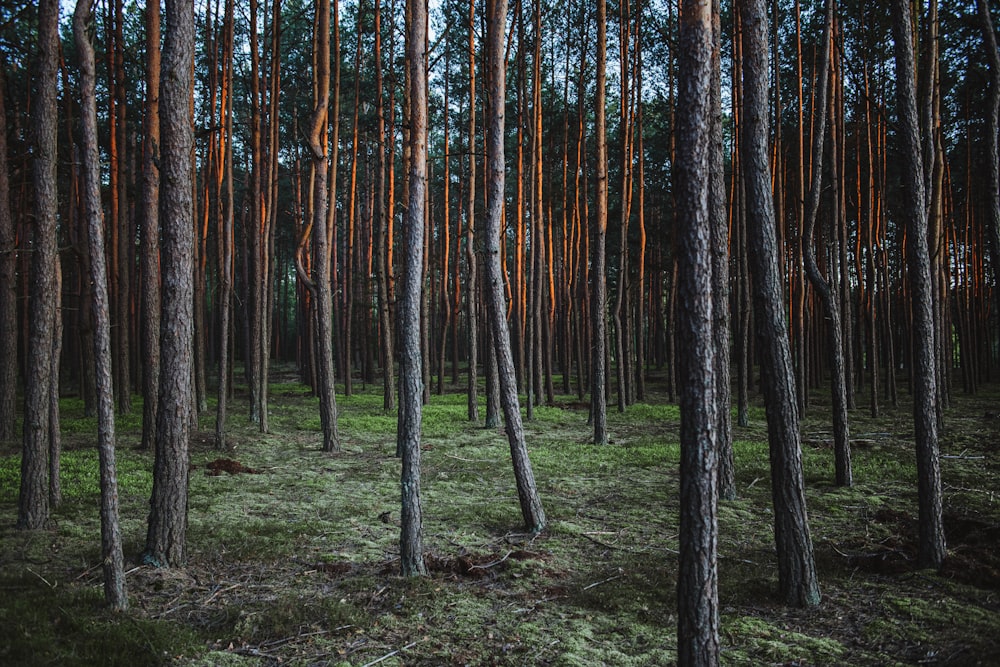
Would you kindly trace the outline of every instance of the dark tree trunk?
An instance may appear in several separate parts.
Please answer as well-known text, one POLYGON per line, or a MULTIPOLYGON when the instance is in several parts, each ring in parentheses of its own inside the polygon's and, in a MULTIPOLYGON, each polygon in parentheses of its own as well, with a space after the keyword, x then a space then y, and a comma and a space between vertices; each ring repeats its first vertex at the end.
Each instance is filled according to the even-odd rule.
POLYGON ((678 579, 678 664, 684 666, 710 666, 719 664, 719 621, 717 559, 718 438, 717 372, 714 310, 719 303, 715 298, 713 242, 715 220, 709 199, 722 180, 712 173, 718 167, 713 122, 717 106, 712 89, 717 81, 713 75, 718 63, 713 32, 713 4, 687 0, 681 4, 678 71, 679 94, 677 135, 677 196, 679 285, 677 323, 681 388, 680 549, 678 579))
POLYGON ((766 7, 762 0, 742 0, 739 6, 742 12, 743 70, 744 93, 742 117, 744 121, 741 150, 747 196, 749 261, 751 269, 763 391, 767 410, 776 542, 781 596, 789 604, 803 607, 818 604, 820 595, 806 510, 794 372, 789 345, 778 264, 778 250, 768 157, 768 84, 769 80, 766 7))
POLYGON ((30 281, 29 320, 23 430, 23 446, 17 527, 24 529, 39 529, 45 527, 49 517, 49 473, 50 415, 52 372, 52 351, 57 300, 55 266, 57 259, 57 209, 58 205, 56 171, 57 149, 57 80, 59 53, 58 28, 59 9, 57 0, 40 0, 38 11, 39 56, 35 78, 37 91, 32 111, 34 142, 33 172, 35 187, 35 218, 30 281))
POLYGON ((936 412, 936 384, 933 309, 933 290, 927 241, 928 226, 915 87, 915 62, 911 28, 910 3, 905 0, 893 0, 892 6, 897 102, 902 159, 902 215, 907 222, 906 251, 911 293, 913 360, 912 384, 918 482, 919 520, 919 563, 925 567, 939 568, 947 554, 942 516, 942 498, 936 412))
POLYGON ((98 426, 98 448, 100 464, 101 509, 101 545, 105 598, 113 610, 122 611, 127 608, 122 540, 119 521, 118 496, 115 455, 115 423, 110 334, 110 308, 107 287, 103 216, 100 195, 100 169, 98 147, 97 112, 95 93, 96 81, 94 50, 87 35, 87 24, 90 17, 91 0, 78 0, 73 19, 75 42, 80 61, 81 83, 82 166, 84 211, 89 230, 90 279, 93 285, 94 349, 97 372, 98 426))
POLYGON ((822 274, 817 263, 814 236, 821 195, 829 76, 831 51, 831 36, 834 13, 832 0, 826 0, 826 5, 823 38, 820 43, 821 55, 816 85, 815 104, 816 114, 812 143, 812 179, 806 203, 805 217, 801 240, 806 272, 823 305, 830 335, 831 375, 835 460, 835 481, 838 486, 852 486, 852 474, 850 454, 845 361, 844 357, 843 334, 838 298, 832 286, 822 274))
POLYGON ((423 392, 421 341, 421 296, 423 284, 424 239, 427 174, 427 101, 426 92, 427 70, 426 52, 427 6, 423 0, 406 0, 406 58, 409 71, 409 135, 408 196, 404 222, 406 237, 406 259, 397 312, 397 327, 400 337, 400 405, 398 419, 397 449, 402 458, 400 560, 402 576, 427 575, 422 544, 422 513, 420 495, 420 447, 423 392))
POLYGON ((0 442, 12 441, 16 434, 16 404, 18 372, 17 306, 16 247, 16 233, 9 200, 9 179, 5 104, 6 84, 4 73, 6 65, 0 61, 0 442))
POLYGON ((475 212, 476 190, 476 94, 475 13, 475 0, 470 0, 469 7, 468 39, 469 71, 469 119, 468 142, 469 164, 467 187, 466 240, 466 306, 468 342, 467 410, 469 420, 475 422, 479 420, 478 380, 479 345, 478 336, 479 319, 478 306, 478 256, 476 250, 476 233, 475 212))
POLYGON ((189 432, 192 412, 193 276, 193 175, 192 170, 193 126, 191 114, 191 97, 193 93, 194 19, 193 5, 182 0, 167 0, 165 6, 165 34, 160 95, 162 103, 161 118, 162 145, 160 218, 163 222, 163 277, 161 340, 161 365, 158 420, 151 504, 145 554, 146 561, 161 567, 182 565, 186 559, 189 432))
MULTIPOLYGON (((990 73, 990 86, 987 113, 987 138, 986 161, 988 170, 986 178, 987 188, 987 230, 989 241, 991 263, 993 267, 1000 267, 1000 146, 998 140, 1000 129, 1000 55, 988 5, 986 0, 977 0, 977 5, 990 73)), ((1000 290, 996 290, 997 303, 1000 307, 1000 290)))
POLYGON ((487 0, 486 62, 488 94, 484 116, 488 119, 486 127, 487 183, 486 202, 486 221, 484 234, 486 279, 485 285, 489 318, 497 360, 501 399, 522 515, 526 529, 537 534, 545 527, 545 515, 537 490, 527 450, 519 403, 509 331, 505 317, 504 289, 500 261, 500 225, 503 212, 504 175, 505 171, 504 150, 505 92, 504 39, 507 10, 507 0, 487 0))
POLYGON ((230 381, 229 371, 232 353, 230 332, 232 327, 231 321, 235 242, 234 236, 233 129, 233 93, 232 89, 234 62, 234 0, 226 0, 224 23, 223 105, 225 109, 224 118, 220 112, 220 120, 224 123, 223 161, 225 191, 223 195, 222 214, 219 222, 218 237, 219 289, 219 326, 218 391, 215 444, 217 449, 224 451, 227 447, 225 437, 230 381))
MULTIPOLYGON (((375 202, 373 216, 377 228, 376 265, 379 321, 381 350, 383 359, 383 409, 387 411, 395 408, 395 387, 393 329, 390 310, 388 249, 389 245, 389 220, 386 218, 394 213, 385 209, 386 187, 386 141, 385 114, 383 92, 381 33, 381 0, 375 0, 375 56, 377 107, 377 123, 378 152, 375 202)), ((394 104, 393 98, 389 104, 394 104)))
POLYGON ((716 419, 716 445, 718 449, 718 496, 728 500, 736 499, 735 471, 732 441, 731 394, 730 380, 729 239, 726 198, 721 96, 721 21, 719 0, 712 0, 712 36, 710 92, 711 96, 710 125, 709 168, 708 172, 709 186, 708 204, 711 235, 711 274, 713 298, 712 314, 713 318, 712 335, 714 348, 716 419))

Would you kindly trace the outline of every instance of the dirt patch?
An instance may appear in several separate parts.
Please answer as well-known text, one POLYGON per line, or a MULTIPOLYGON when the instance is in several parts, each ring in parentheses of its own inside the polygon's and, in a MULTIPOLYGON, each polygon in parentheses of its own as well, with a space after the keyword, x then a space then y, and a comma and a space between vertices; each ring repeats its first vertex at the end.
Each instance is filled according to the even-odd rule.
POLYGON ((206 475, 213 476, 219 476, 224 473, 233 474, 261 474, 262 471, 245 466, 238 461, 226 458, 218 458, 206 464, 206 475))

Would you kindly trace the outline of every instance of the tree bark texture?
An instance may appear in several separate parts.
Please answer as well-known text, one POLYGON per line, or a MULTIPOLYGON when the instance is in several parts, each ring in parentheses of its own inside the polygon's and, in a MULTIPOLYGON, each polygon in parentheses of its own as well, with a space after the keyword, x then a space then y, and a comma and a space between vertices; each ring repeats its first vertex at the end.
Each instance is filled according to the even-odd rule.
POLYGON ((4 74, 5 65, 0 61, 0 442, 12 441, 16 434, 16 404, 18 373, 18 351, 16 275, 17 265, 16 232, 10 204, 10 194, 6 122, 6 78, 4 74))
POLYGON ((91 16, 91 0, 78 0, 73 19, 75 42, 80 62, 81 88, 82 163, 84 212, 89 230, 90 277, 93 292, 92 305, 94 324, 94 353, 96 362, 98 415, 98 448, 100 464, 101 508, 101 547, 105 598, 113 610, 122 611, 127 608, 122 539, 119 520, 118 491, 115 456, 116 441, 110 334, 111 321, 106 270, 103 211, 101 205, 96 96, 96 69, 93 47, 87 35, 87 24, 91 16))
POLYGON ((594 103, 596 146, 594 236, 591 261, 592 298, 590 306, 592 319, 591 392, 591 408, 595 444, 603 445, 608 443, 607 423, 606 419, 607 407, 606 385, 607 381, 606 350, 607 327, 606 244, 608 211, 607 192, 607 180, 606 94, 607 42, 606 0, 597 0, 597 22, 596 95, 594 103))
POLYGON ((184 565, 186 558, 189 432, 192 412, 193 308, 193 125, 191 100, 193 92, 194 18, 193 4, 184 0, 165 0, 165 41, 162 55, 161 102, 161 134, 162 140, 160 217, 162 224, 163 280, 161 336, 161 365, 158 420, 151 503, 145 559, 152 564, 160 567, 184 565))
POLYGON ((58 203, 56 173, 57 147, 57 81, 59 54, 58 21, 58 0, 40 0, 38 7, 38 29, 39 51, 36 75, 37 91, 32 112, 34 149, 33 172, 35 188, 35 219, 30 281, 29 323, 23 429, 23 444, 17 526, 23 529, 39 529, 45 527, 49 517, 49 484, 50 409, 52 374, 52 346, 55 333, 57 238, 57 211, 58 203))
POLYGON ((927 239, 928 225, 915 85, 916 78, 914 49, 911 27, 910 3, 906 0, 893 0, 892 5, 897 107, 903 190, 901 213, 906 222, 906 256, 911 295, 913 362, 912 378, 915 439, 918 478, 919 540, 918 560, 923 567, 939 568, 947 554, 942 515, 942 499, 936 410, 937 390, 934 340, 933 295, 927 239))
POLYGON ((711 71, 715 68, 712 2, 686 0, 681 4, 679 30, 677 156, 676 169, 678 232, 679 299, 677 318, 681 389, 680 549, 678 579, 678 664, 684 666, 710 666, 719 664, 719 623, 717 563, 718 435, 715 323, 712 310, 716 307, 713 277, 713 222, 709 199, 712 192, 714 146, 712 88, 715 82, 711 71))
POLYGON ((509 329, 506 322, 503 278, 500 261, 500 232, 503 209, 505 174, 504 144, 506 75, 504 57, 504 39, 507 10, 507 0, 487 0, 486 62, 488 91, 486 105, 486 152, 487 166, 486 218, 484 231, 485 283, 486 297, 494 348, 497 360, 500 395, 523 520, 527 531, 538 534, 545 526, 545 515, 537 490, 527 449, 518 396, 509 329))
POLYGON ((806 509, 794 372, 783 305, 778 259, 777 237, 769 168, 767 11, 763 0, 742 0, 739 5, 742 12, 743 72, 744 91, 743 106, 744 131, 741 152, 747 199, 748 252, 752 279, 760 364, 768 427, 780 594, 787 603, 796 606, 818 605, 820 594, 806 509))

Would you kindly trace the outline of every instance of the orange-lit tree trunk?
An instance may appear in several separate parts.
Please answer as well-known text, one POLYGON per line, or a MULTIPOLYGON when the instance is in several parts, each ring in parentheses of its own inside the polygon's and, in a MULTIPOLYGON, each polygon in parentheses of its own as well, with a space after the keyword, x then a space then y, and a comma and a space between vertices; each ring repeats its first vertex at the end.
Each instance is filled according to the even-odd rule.
POLYGON ((469 96, 468 169, 466 209, 466 303, 468 362, 467 383, 467 414, 470 421, 477 422, 479 418, 478 379, 479 342, 478 275, 478 255, 476 251, 476 219, 475 214, 476 192, 476 65, 475 38, 475 0, 469 0, 468 39, 469 96))
POLYGON ((607 145, 605 112, 606 98, 607 35, 606 0, 597 0, 597 38, 595 118, 594 131, 596 135, 596 184, 593 241, 591 264, 592 285, 591 312, 592 323, 591 394, 591 413, 594 429, 594 442, 599 445, 608 444, 606 409, 606 312, 607 304, 606 281, 606 243, 608 210, 607 193, 607 145))

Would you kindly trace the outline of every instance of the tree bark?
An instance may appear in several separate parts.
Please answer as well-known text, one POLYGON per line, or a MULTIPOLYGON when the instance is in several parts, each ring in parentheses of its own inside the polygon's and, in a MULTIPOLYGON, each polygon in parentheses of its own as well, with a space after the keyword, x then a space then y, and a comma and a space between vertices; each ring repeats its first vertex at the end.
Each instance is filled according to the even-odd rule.
POLYGON ((101 508, 101 548, 105 598, 114 611, 124 611, 127 607, 122 539, 119 520, 118 495, 115 455, 115 422, 110 339, 110 310, 107 285, 103 213, 101 209, 96 96, 96 80, 94 51, 87 34, 87 23, 91 16, 91 0, 78 0, 73 17, 74 36, 80 62, 81 84, 82 166, 84 211, 89 229, 90 279, 93 285, 94 349, 97 371, 98 425, 98 448, 100 464, 101 508))
POLYGON ((427 100, 426 93, 427 69, 426 52, 427 0, 406 0, 406 59, 409 72, 409 151, 407 207, 404 218, 407 245, 403 282, 397 312, 401 360, 397 447, 402 459, 401 484, 401 520, 400 551, 401 575, 406 576, 427 575, 422 544, 422 512, 420 496, 420 446, 423 392, 420 313, 423 278, 425 214, 427 177, 427 100))
POLYGON ((686 667, 719 665, 719 621, 717 561, 718 433, 715 324, 712 311, 716 308, 713 252, 714 221, 709 199, 718 183, 712 174, 717 167, 713 117, 717 107, 713 92, 717 63, 713 3, 685 0, 680 6, 678 80, 679 89, 676 178, 677 189, 679 289, 678 332, 681 390, 680 549, 678 579, 678 664, 686 667))
POLYGON ((16 405, 18 374, 17 296, 16 292, 17 282, 17 242, 16 231, 11 211, 6 123, 6 106, 5 101, 6 89, 5 64, 0 61, 0 352, 0 422, 0 442, 13 441, 16 435, 16 405))
POLYGON ((469 420, 475 422, 479 420, 478 380, 479 345, 478 336, 479 321, 478 304, 478 256, 476 250, 476 233, 475 212, 476 190, 476 81, 475 26, 475 0, 469 0, 468 45, 469 67, 469 121, 468 142, 469 164, 467 188, 466 219, 466 308, 468 339, 467 409, 469 420))
POLYGON ((947 554, 942 515, 942 498, 936 412, 936 394, 937 390, 934 341, 933 298, 927 237, 928 227, 915 84, 916 74, 911 25, 910 3, 906 0, 893 0, 892 7, 897 107, 902 157, 902 176, 903 194, 901 212, 907 224, 906 251, 911 293, 913 360, 912 386, 918 481, 919 527, 919 563, 925 567, 939 568, 947 554))
POLYGON ((38 7, 38 28, 39 50, 35 79, 37 86, 32 113, 34 150, 33 173, 35 188, 35 219, 30 281, 29 324, 23 428, 23 443, 17 527, 23 529, 39 529, 45 527, 49 518, 49 475, 50 413, 52 373, 52 354, 57 297, 56 293, 55 266, 57 260, 57 211, 58 203, 56 173, 57 147, 57 80, 59 52, 58 27, 58 0, 40 0, 38 7))
POLYGON ((527 531, 538 534, 545 526, 545 515, 537 490, 527 450, 517 390, 509 330, 506 323, 503 280, 500 262, 500 225, 503 212, 505 161, 504 156, 505 86, 504 38, 507 10, 507 0, 487 0, 486 60, 488 93, 484 115, 488 120, 486 127, 487 185, 486 199, 487 203, 484 235, 486 276, 485 285, 490 324, 497 361, 501 400, 523 520, 527 531))
POLYGON ((183 0, 165 0, 166 33, 162 57, 161 102, 161 135, 162 139, 160 216, 162 221, 163 281, 162 302, 160 400, 150 513, 144 561, 160 567, 183 565, 186 559, 189 430, 192 410, 193 280, 193 176, 192 171, 193 125, 191 98, 193 94, 194 20, 193 4, 183 0))
POLYGON ((794 373, 781 291, 775 221, 768 156, 768 82, 767 15, 763 0, 741 0, 744 86, 743 111, 744 129, 741 155, 747 194, 749 263, 751 268, 763 390, 767 412, 780 595, 789 604, 802 607, 818 604, 820 595, 806 510, 794 373))
POLYGON ((605 109, 606 101, 607 35, 606 0, 597 0, 597 39, 595 116, 596 154, 596 181, 594 231, 591 262, 592 297, 590 306, 592 319, 591 394, 591 412, 594 429, 594 443, 600 445, 608 444, 606 416, 607 409, 606 386, 606 311, 607 303, 606 268, 607 200, 607 143, 605 109))
MULTIPOLYGON (((976 0, 990 74, 990 86, 988 99, 986 136, 987 140, 986 158, 987 168, 987 225, 991 264, 995 267, 1000 267, 1000 141, 997 136, 1000 132, 1000 54, 998 50, 996 34, 993 27, 987 0, 976 0)), ((1000 290, 997 290, 997 304, 1000 308, 1000 290)))

